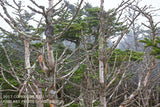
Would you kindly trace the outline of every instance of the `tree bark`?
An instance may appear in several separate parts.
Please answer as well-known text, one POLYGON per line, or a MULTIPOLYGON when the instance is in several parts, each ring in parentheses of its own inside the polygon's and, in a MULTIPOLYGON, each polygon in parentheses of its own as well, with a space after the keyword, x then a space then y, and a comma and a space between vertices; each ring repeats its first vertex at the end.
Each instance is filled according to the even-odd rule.
POLYGON ((104 76, 104 43, 105 41, 104 36, 104 32, 103 25, 104 21, 103 14, 104 0, 101 0, 100 9, 100 23, 99 38, 99 76, 100 82, 99 80, 100 84, 100 97, 101 105, 99 106, 104 107, 106 107, 106 100, 105 91, 104 76))
MULTIPOLYGON (((25 53, 25 68, 27 69, 28 77, 29 79, 31 75, 30 76, 31 71, 30 70, 31 66, 30 61, 30 56, 29 43, 27 40, 22 40, 24 41, 25 53)), ((44 107, 44 104, 42 102, 42 98, 43 100, 42 95, 42 90, 40 90, 40 89, 36 84, 37 94, 38 98, 37 99, 38 103, 37 101, 37 107, 44 107)), ((29 103, 28 102, 26 103, 27 107, 29 106, 29 103)), ((27 85, 27 84, 26 83, 26 85, 27 85)))
MULTIPOLYGON (((30 60, 30 56, 29 43, 25 38, 23 41, 24 42, 25 52, 25 67, 27 70, 27 74, 29 79, 30 77, 30 72, 31 74, 30 67, 31 69, 30 60)), ((28 98, 27 96, 27 102, 25 104, 26 107, 30 106, 29 105, 28 98)), ((25 85, 27 85, 28 82, 26 80, 25 84, 26 83, 25 85)))
MULTIPOLYGON (((49 93, 49 98, 51 102, 50 103, 50 107, 57 107, 57 101, 56 103, 57 99, 56 86, 56 78, 54 70, 55 63, 54 58, 52 46, 53 42, 54 31, 53 31, 54 29, 54 27, 51 31, 50 29, 47 36, 46 34, 47 46, 48 58, 49 66, 50 72, 49 70, 50 74, 51 75, 48 75, 50 79, 51 85, 51 86, 48 93, 49 93)), ((49 5, 47 17, 46 22, 47 26, 52 26, 53 28, 52 22, 52 18, 53 12, 51 8, 52 8, 53 4, 53 0, 47 0, 49 1, 49 5)))
POLYGON ((30 67, 31 69, 30 60, 30 56, 29 43, 27 40, 22 40, 24 41, 25 53, 25 68, 27 69, 28 75, 29 77, 30 75, 30 67))

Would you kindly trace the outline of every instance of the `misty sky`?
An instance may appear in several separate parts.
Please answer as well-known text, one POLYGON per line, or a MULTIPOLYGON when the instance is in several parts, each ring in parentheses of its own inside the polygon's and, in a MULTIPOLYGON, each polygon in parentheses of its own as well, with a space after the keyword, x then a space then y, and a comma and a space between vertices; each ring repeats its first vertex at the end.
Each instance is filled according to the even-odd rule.
MULTIPOLYGON (((105 10, 112 9, 112 8, 116 8, 118 5, 119 4, 123 1, 121 0, 104 0, 104 6, 105 10)), ((151 6, 156 8, 156 9, 160 8, 160 0, 138 0, 141 1, 139 5, 142 6, 149 5, 153 5, 151 6)), ((94 6, 98 6, 99 8, 100 4, 100 0, 84 0, 84 2, 88 2, 92 4, 94 6)), ((48 0, 34 0, 40 5, 42 5, 46 7, 47 9, 48 5, 48 0)), ((35 6, 29 1, 31 0, 21 0, 23 5, 28 6, 26 5, 35 6)), ((73 4, 78 2, 77 1, 81 2, 80 1, 80 0, 66 0, 73 4)), ((0 23, 1 21, 0 26, 3 27, 5 26, 3 25, 7 26, 0 17, 0 23)), ((0 12, 3 13, 2 9, 0 7, 0 12)), ((60 0, 54 0, 55 3, 59 1, 60 0)), ((8 0, 6 1, 12 2, 12 0, 8 0)), ((156 18, 159 20, 160 18, 156 18)), ((18 1, 20 0, 15 0, 18 1)))
MULTIPOLYGON (((104 6, 106 10, 109 9, 117 7, 117 5, 121 3, 123 1, 121 0, 104 0, 104 6)), ((159 8, 160 6, 160 0, 138 0, 141 1, 140 4, 140 5, 144 6, 142 5, 152 5, 154 7, 159 8)), ((94 6, 99 6, 100 4, 100 0, 84 0, 84 2, 89 2, 90 3, 94 6)), ((48 0, 35 0, 36 2, 42 5, 48 5, 48 0)), ((66 0, 69 1, 71 3, 76 3, 77 1, 81 1, 79 0, 66 0)), ((28 4, 30 0, 23 0, 25 4, 26 2, 28 4)), ((59 0, 54 0, 54 2, 57 2, 59 0)))

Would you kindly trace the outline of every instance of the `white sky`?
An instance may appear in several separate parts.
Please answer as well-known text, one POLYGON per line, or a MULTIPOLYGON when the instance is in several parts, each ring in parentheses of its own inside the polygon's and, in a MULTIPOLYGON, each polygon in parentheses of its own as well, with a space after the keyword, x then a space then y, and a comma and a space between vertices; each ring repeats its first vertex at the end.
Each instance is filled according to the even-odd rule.
MULTIPOLYGON (((110 9, 116 7, 118 7, 116 6, 122 2, 122 0, 104 0, 104 5, 105 9, 110 9)), ((159 8, 160 6, 160 0, 141 0, 141 3, 139 3, 143 6, 144 5, 153 5, 153 7, 159 8)), ((88 2, 89 2, 95 6, 99 6, 100 4, 100 0, 84 0, 88 2)), ((71 1, 76 1, 74 0, 68 0, 71 1)))
MULTIPOLYGON (((109 9, 116 7, 118 7, 116 6, 122 2, 122 0, 104 0, 104 7, 106 10, 109 9)), ((160 6, 160 0, 141 0, 141 3, 139 4, 144 5, 152 5, 154 7, 159 8, 160 6)), ((94 6, 100 6, 100 0, 84 0, 84 2, 88 2, 92 4, 94 6)), ((48 3, 48 0, 35 0, 38 4, 45 5, 49 4, 48 3)), ((77 1, 81 1, 79 0, 66 0, 69 1, 71 3, 76 3, 77 1)), ((31 0, 21 0, 25 2, 23 3, 27 3, 31 0)), ((54 0, 56 2, 59 0, 54 0)))
MULTIPOLYGON (((104 0, 104 6, 105 10, 112 9, 112 8, 116 8, 118 5, 119 4, 123 1, 121 0, 104 0)), ((151 6, 156 8, 156 9, 160 8, 160 0, 141 0, 140 5, 140 6, 149 5, 153 5, 151 6)), ((100 4, 100 0, 84 0, 84 2, 88 2, 92 4, 94 6, 98 6, 99 8, 100 4)), ((35 1, 40 5, 42 5, 46 7, 47 9, 48 5, 48 0, 33 0, 35 1)), ((28 5, 32 6, 33 4, 29 1, 31 0, 15 0, 18 1, 22 1, 22 4, 28 5)), ((0 18, 0 27, 5 27, 8 25, 6 24, 5 24, 3 20, 0 18)), ((79 1, 81 0, 66 0, 68 1, 73 4, 73 3, 77 3, 77 1, 81 2, 79 1)), ((0 12, 3 13, 2 9, 0 7, 0 12)), ((54 0, 55 4, 58 0, 54 0)), ((6 0, 10 2, 13 0, 6 0)), ((158 20, 160 19, 159 17, 158 20)))

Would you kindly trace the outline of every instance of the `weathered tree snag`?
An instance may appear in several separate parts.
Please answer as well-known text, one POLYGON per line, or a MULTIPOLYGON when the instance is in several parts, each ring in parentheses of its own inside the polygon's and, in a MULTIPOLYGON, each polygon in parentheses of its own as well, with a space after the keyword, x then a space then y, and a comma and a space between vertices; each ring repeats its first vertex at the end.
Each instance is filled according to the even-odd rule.
POLYGON ((48 78, 50 78, 51 85, 49 91, 48 89, 49 98, 51 102, 50 103, 50 107, 57 107, 57 102, 56 102, 57 100, 56 93, 57 95, 56 90, 56 85, 52 85, 55 84, 56 84, 56 78, 53 77, 55 77, 54 66, 55 64, 52 46, 53 42, 54 30, 52 22, 52 17, 53 13, 52 8, 53 4, 53 0, 48 0, 49 2, 49 6, 46 16, 47 17, 46 20, 46 29, 45 34, 46 34, 47 50, 48 55, 49 69, 49 73, 48 77, 49 76, 48 78))
POLYGON ((27 40, 24 40, 25 54, 25 66, 28 72, 28 76, 30 76, 30 67, 31 69, 30 60, 30 56, 29 43, 27 40))
POLYGON ((49 66, 50 70, 54 70, 54 62, 55 64, 53 53, 52 44, 51 46, 48 42, 47 44, 47 48, 48 54, 49 66))
POLYGON ((105 90, 104 75, 104 40, 105 42, 104 33, 104 27, 103 29, 104 25, 104 20, 103 16, 104 10, 103 12, 104 5, 103 7, 104 3, 104 0, 101 0, 100 9, 100 23, 99 38, 99 76, 100 82, 99 80, 100 84, 100 97, 101 105, 99 106, 104 107, 106 107, 106 101, 105 90))
MULTIPOLYGON (((25 39, 23 41, 24 42, 24 47, 25 47, 25 67, 27 71, 27 75, 28 77, 27 78, 30 78, 30 73, 31 73, 30 67, 31 68, 31 64, 30 64, 30 50, 29 50, 29 41, 25 40, 25 39)), ((26 107, 28 107, 29 105, 28 99, 27 99, 27 102, 25 103, 26 107)), ((25 82, 24 86, 27 86, 28 82, 27 81, 25 82)), ((23 88, 22 88, 23 89, 23 88)), ((27 90, 27 89, 26 90, 27 90)), ((22 90, 23 91, 23 90, 22 90)), ((28 98, 28 97, 27 98, 28 98)))
MULTIPOLYGON (((146 103, 142 106, 149 106, 149 100, 148 96, 152 93, 149 92, 151 92, 151 88, 150 90, 148 86, 149 84, 149 78, 150 78, 154 68, 155 68, 156 63, 155 58, 155 56, 153 56, 150 68, 146 70, 148 71, 146 72, 145 76, 143 73, 144 76, 140 76, 139 79, 140 77, 137 89, 133 92, 132 93, 128 98, 121 103, 119 107, 125 107, 130 103, 131 103, 135 96, 137 96, 140 92, 140 91, 144 90, 143 95, 144 93, 145 98, 143 99, 145 102, 146 103)), ((143 25, 151 30, 152 34, 152 39, 154 44, 155 44, 156 28, 156 24, 154 24, 152 17, 151 13, 150 15, 149 12, 145 12, 145 7, 142 9, 141 10, 138 6, 137 9, 138 9, 137 11, 142 14, 147 18, 150 25, 149 26, 144 24, 143 22, 143 25)))

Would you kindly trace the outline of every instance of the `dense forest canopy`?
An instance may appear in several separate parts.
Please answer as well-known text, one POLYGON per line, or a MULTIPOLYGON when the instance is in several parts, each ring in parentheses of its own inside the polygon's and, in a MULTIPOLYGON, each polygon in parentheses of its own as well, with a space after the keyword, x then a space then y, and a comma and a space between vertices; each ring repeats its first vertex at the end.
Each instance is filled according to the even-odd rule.
POLYGON ((38 107, 105 107, 109 106, 114 107, 135 107, 142 106, 146 107, 153 106, 158 107, 160 104, 160 86, 159 88, 160 66, 159 57, 160 49, 159 22, 155 18, 155 13, 158 13, 159 9, 154 9, 149 5, 139 7, 140 0, 124 0, 115 8, 107 10, 104 9, 104 0, 100 0, 99 6, 95 7, 83 0, 79 0, 75 5, 65 0, 60 0, 56 2, 53 0, 48 0, 48 7, 37 3, 36 0, 29 0, 33 4, 25 7, 22 1, 12 0, 12 2, 5 0, 0 0, 0 6, 1 9, 0 14, 1 19, 10 27, 0 26, 0 106, 11 107, 11 106, 38 107), (139 23, 140 18, 145 18, 146 22, 139 23))

